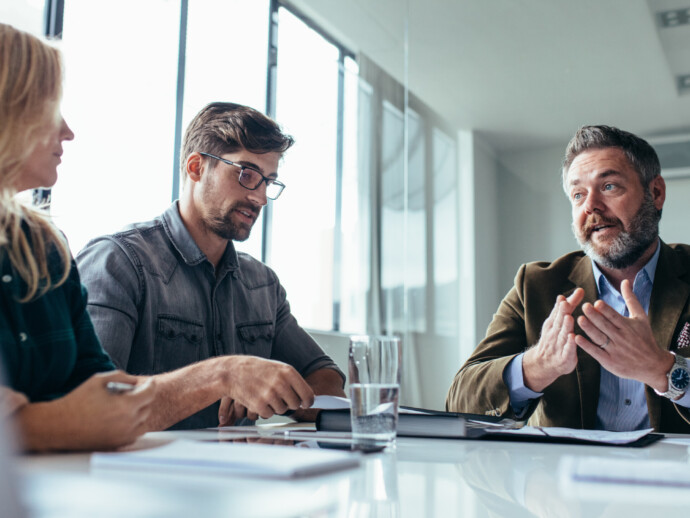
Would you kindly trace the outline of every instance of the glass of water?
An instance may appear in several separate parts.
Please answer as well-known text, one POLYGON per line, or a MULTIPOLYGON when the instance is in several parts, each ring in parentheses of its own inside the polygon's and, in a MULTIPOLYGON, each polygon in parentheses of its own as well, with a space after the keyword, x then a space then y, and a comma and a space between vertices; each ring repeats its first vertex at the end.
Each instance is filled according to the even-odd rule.
POLYGON ((353 441, 356 448, 366 449, 392 445, 395 441, 398 415, 398 404, 402 359, 400 338, 393 336, 375 336, 364 335, 350 337, 349 362, 349 374, 351 409, 351 420, 353 441))

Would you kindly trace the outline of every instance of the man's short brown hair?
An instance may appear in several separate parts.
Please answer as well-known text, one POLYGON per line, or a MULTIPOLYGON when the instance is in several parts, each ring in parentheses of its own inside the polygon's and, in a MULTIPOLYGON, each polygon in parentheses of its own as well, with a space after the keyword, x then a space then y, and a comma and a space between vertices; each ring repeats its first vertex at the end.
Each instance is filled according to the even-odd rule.
POLYGON ((184 136, 180 165, 183 178, 186 178, 186 160, 192 152, 204 152, 220 156, 226 153, 232 153, 242 149, 258 154, 273 152, 284 153, 294 144, 294 140, 291 136, 284 133, 275 121, 253 108, 237 104, 224 102, 215 102, 207 105, 195 116, 188 126, 184 136))
POLYGON ((599 125, 597 126, 584 126, 579 129, 567 146, 563 165, 563 186, 567 193, 566 179, 569 168, 576 157, 583 152, 594 149, 602 149, 612 147, 621 149, 632 166, 636 171, 642 184, 646 188, 653 179, 661 174, 660 163, 656 152, 647 141, 629 132, 611 126, 599 125))

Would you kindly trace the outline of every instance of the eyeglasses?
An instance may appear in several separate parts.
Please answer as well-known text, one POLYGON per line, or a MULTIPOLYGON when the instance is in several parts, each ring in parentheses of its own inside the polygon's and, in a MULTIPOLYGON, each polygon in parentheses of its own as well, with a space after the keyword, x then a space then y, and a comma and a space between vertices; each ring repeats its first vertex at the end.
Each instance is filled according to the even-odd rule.
POLYGON ((239 168, 239 182, 241 186, 249 190, 255 190, 259 188, 264 181, 266 184, 266 197, 272 200, 277 199, 285 188, 284 184, 272 178, 264 176, 261 172, 251 167, 239 164, 205 152, 199 152, 201 155, 218 160, 226 164, 239 168))

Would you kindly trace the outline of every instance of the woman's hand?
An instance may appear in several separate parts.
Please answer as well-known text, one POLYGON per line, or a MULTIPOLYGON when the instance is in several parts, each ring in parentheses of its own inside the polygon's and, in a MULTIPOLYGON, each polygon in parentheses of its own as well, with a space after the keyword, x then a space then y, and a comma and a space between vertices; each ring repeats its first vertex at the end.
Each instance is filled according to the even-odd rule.
POLYGON ((112 449, 132 443, 142 434, 148 431, 146 424, 150 414, 156 391, 155 381, 151 378, 132 376, 120 371, 115 371, 94 375, 71 392, 56 401, 29 404, 17 412, 21 438, 25 449, 41 451, 52 450, 89 450, 112 449), (135 384, 136 388, 132 391, 118 394, 111 394, 106 389, 106 384, 111 381, 135 384))

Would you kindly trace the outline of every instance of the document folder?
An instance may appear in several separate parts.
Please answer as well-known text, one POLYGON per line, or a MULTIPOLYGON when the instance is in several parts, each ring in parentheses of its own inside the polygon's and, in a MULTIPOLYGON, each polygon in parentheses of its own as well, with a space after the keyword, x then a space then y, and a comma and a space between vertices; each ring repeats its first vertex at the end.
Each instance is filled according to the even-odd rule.
MULTIPOLYGON (((629 432, 614 432, 560 428, 522 426, 524 423, 501 417, 475 414, 446 412, 435 411, 401 406, 399 410, 397 435, 401 437, 472 439, 527 442, 640 447, 650 445, 664 436, 647 430, 629 432)), ((317 417, 316 426, 318 431, 351 432, 350 413, 349 409, 334 409, 332 410, 321 410, 317 417)))

